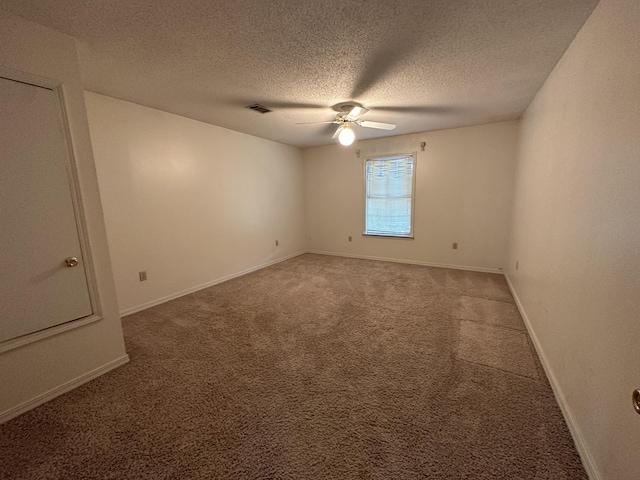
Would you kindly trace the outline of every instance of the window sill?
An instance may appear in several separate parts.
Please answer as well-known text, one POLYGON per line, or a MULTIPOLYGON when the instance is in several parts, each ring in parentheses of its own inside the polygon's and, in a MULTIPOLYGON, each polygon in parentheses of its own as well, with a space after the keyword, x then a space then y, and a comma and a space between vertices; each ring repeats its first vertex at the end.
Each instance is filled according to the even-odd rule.
POLYGON ((414 238, 413 236, 397 235, 372 234, 367 233, 363 233, 362 236, 367 237, 388 238, 394 239, 398 239, 413 240, 414 238))

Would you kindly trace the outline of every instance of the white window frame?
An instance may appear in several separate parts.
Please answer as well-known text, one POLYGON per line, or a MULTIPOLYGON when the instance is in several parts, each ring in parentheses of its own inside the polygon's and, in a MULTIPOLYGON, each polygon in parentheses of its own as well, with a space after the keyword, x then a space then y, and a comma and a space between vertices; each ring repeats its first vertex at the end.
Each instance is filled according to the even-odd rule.
POLYGON ((364 190, 364 216, 363 221, 364 227, 363 232, 363 236, 372 237, 406 239, 413 239, 415 228, 415 211, 416 181, 417 152, 413 152, 407 153, 402 153, 389 154, 370 156, 365 158, 363 163, 364 181, 363 192, 364 190), (374 160, 380 160, 396 158, 397 157, 411 157, 413 166, 412 170, 413 172, 411 186, 411 209, 410 232, 407 234, 398 234, 390 233, 386 234, 376 233, 368 233, 367 228, 367 162, 374 160))

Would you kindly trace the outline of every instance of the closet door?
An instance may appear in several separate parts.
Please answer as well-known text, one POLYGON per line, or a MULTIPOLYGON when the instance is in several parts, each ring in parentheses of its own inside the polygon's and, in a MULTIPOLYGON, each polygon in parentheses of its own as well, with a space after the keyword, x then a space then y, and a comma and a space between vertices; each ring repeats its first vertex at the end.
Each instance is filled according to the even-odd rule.
POLYGON ((69 157, 57 91, 11 80, 0 77, 0 342, 21 336, 90 315, 92 310, 72 200, 67 162, 69 157))

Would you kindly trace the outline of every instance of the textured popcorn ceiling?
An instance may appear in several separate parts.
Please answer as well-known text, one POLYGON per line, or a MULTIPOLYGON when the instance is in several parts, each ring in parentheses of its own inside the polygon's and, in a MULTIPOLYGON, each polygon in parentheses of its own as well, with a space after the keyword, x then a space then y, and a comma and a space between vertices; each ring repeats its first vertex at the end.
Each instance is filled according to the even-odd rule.
POLYGON ((364 119, 398 124, 394 132, 357 128, 357 138, 362 139, 448 128, 518 118, 596 5, 597 0, 172 0, 118 0, 104 1, 68 0, 0 0, 0 8, 77 38, 85 89, 94 91, 276 141, 302 147, 332 143, 333 125, 294 125, 298 122, 333 120, 332 105, 353 99, 371 110, 364 119), (258 102, 274 110, 260 115, 243 107, 258 102))

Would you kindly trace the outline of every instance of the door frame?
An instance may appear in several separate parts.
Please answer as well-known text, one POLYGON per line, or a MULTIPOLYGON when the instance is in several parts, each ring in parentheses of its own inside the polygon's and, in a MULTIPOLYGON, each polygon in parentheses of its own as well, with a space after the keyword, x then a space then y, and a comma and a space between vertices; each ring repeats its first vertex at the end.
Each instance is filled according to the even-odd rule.
POLYGON ((65 87, 62 81, 13 70, 0 66, 0 77, 9 80, 47 89, 54 92, 58 106, 58 118, 62 127, 67 153, 65 161, 67 175, 80 246, 92 313, 90 315, 18 337, 0 343, 0 353, 73 329, 95 322, 103 318, 96 273, 92 255, 79 178, 77 161, 70 128, 65 93, 65 87))

